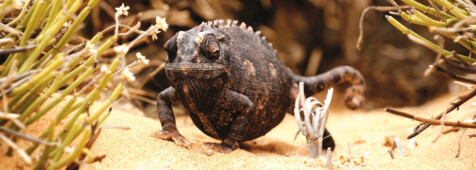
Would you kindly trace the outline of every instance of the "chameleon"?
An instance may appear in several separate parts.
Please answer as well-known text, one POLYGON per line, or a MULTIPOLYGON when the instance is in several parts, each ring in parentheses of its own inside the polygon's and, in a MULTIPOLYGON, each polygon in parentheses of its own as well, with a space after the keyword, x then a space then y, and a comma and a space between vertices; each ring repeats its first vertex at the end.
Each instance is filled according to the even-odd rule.
MULTIPOLYGON (((344 101, 349 108, 356 109, 364 104, 365 80, 359 71, 349 66, 340 66, 318 75, 310 77, 304 77, 293 73, 281 60, 273 47, 259 31, 255 31, 244 23, 238 24, 238 21, 226 20, 216 20, 203 23, 187 31, 179 31, 163 45, 167 53, 165 72, 171 86, 157 94, 157 104, 159 119, 162 129, 152 133, 153 137, 165 140, 171 140, 180 145, 190 149, 191 142, 181 135, 177 128, 174 114, 170 105, 180 102, 188 111, 193 123, 205 134, 222 142, 220 143, 205 142, 200 147, 210 151, 227 153, 237 149, 242 142, 252 140, 264 135, 280 123, 284 118, 286 112, 291 113, 298 93, 298 83, 303 82, 306 96, 313 95, 333 86, 343 83, 350 83, 350 87, 346 89, 344 101)), ((326 128, 324 135, 323 148, 335 148, 335 142, 326 128)))

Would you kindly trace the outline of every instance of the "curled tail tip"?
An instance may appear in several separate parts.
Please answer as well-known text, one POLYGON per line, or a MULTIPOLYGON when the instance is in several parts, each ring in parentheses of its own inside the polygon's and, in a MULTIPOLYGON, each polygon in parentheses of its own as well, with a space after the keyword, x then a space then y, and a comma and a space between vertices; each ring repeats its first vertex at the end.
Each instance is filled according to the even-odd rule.
POLYGON ((345 103, 347 107, 353 110, 360 108, 363 106, 365 99, 364 95, 365 87, 362 85, 353 85, 346 90, 345 97, 345 103))

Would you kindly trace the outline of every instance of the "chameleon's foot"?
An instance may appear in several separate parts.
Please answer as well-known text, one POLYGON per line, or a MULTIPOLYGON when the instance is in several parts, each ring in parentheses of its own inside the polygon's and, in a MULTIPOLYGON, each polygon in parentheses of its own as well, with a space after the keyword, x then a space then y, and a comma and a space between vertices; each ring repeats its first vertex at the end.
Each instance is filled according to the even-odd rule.
POLYGON ((203 143, 201 146, 201 151, 202 153, 207 155, 208 156, 212 155, 215 151, 221 153, 229 153, 236 149, 238 147, 234 145, 231 146, 227 145, 226 145, 222 143, 218 143, 206 142, 208 143, 203 143))
POLYGON ((151 136, 157 138, 165 140, 172 140, 177 144, 181 146, 183 146, 187 148, 188 150, 191 146, 191 142, 190 142, 183 136, 177 131, 172 132, 163 130, 159 131, 152 132, 151 136))

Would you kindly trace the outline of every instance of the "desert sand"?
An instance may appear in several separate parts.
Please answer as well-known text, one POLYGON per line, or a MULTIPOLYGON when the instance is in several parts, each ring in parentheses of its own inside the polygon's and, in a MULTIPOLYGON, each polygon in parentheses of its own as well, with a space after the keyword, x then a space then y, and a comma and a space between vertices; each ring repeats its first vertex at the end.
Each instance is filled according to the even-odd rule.
MULTIPOLYGON (((181 133, 192 142, 192 149, 187 149, 179 146, 170 141, 161 140, 149 136, 152 132, 161 128, 158 120, 126 113, 119 111, 115 111, 104 125, 126 126, 131 130, 105 129, 92 148, 92 153, 96 155, 106 155, 105 159, 100 162, 81 166, 82 169, 154 169, 158 168, 175 169, 204 168, 221 169, 254 169, 289 168, 294 169, 322 167, 326 166, 326 159, 315 160, 308 158, 307 147, 304 136, 300 135, 294 140, 295 134, 298 128, 293 116, 287 115, 282 123, 266 135, 255 140, 244 143, 241 148, 227 154, 218 153, 208 156, 201 153, 200 144, 204 142, 217 141, 207 136, 194 126, 190 118, 186 116, 177 118, 177 125, 181 133)), ((476 140, 465 136, 461 140, 461 154, 459 158, 455 158, 460 132, 443 135, 435 143, 431 143, 441 131, 440 127, 429 128, 422 134, 415 138, 417 145, 413 150, 408 149, 410 142, 405 138, 419 122, 395 116, 378 109, 371 111, 353 111, 343 108, 338 104, 332 108, 328 123, 328 127, 337 143, 337 149, 332 153, 334 168, 342 167, 365 168, 373 169, 378 168, 405 169, 431 169, 435 168, 450 169, 476 169, 476 140), (386 136, 394 136, 399 138, 404 149, 404 156, 399 155, 398 150, 393 151, 396 159, 392 159, 387 151, 388 147, 384 146, 386 136), (362 155, 368 155, 366 161, 359 165, 352 163, 342 166, 339 160, 341 156, 350 156, 352 160, 360 161, 362 155)), ((429 117, 443 109, 451 96, 447 95, 420 107, 398 109, 429 117)), ((448 117, 454 119, 463 118, 468 112, 476 110, 476 107, 467 104, 459 110, 448 117)), ((465 134, 476 133, 476 130, 467 130, 465 134)))
MULTIPOLYGON (((266 135, 257 139, 244 143, 241 148, 227 154, 215 153, 208 157, 200 151, 200 144, 206 142, 220 142, 207 136, 194 126, 189 116, 182 116, 177 118, 177 125, 181 133, 192 142, 192 147, 187 149, 170 142, 150 137, 151 132, 161 129, 159 120, 142 116, 137 109, 128 110, 114 109, 111 115, 104 123, 103 127, 128 127, 128 130, 113 128, 104 128, 101 134, 91 149, 92 155, 97 156, 106 155, 102 161, 89 164, 82 164, 80 169, 188 169, 193 168, 206 169, 293 169, 326 168, 326 153, 319 159, 308 159, 307 147, 304 136, 300 135, 294 140, 295 135, 298 128, 293 116, 287 115, 281 124, 266 135)), ((476 140, 463 135, 461 143, 461 154, 459 158, 455 158, 458 146, 458 141, 461 131, 441 136, 435 143, 431 143, 441 131, 441 127, 433 127, 428 129, 422 134, 415 138, 417 146, 411 149, 410 142, 406 137, 418 122, 389 114, 380 109, 368 111, 359 110, 355 111, 344 108, 340 100, 335 100, 331 110, 327 126, 337 143, 337 148, 332 154, 333 168, 392 169, 476 169, 476 140), (384 146, 386 136, 392 136, 400 138, 403 149, 403 156, 397 150, 393 150, 394 160, 387 151, 389 147, 384 146)), ((438 113, 443 109, 452 95, 446 95, 419 107, 397 108, 405 111, 428 117, 438 113)), ((0 169, 16 169, 26 165, 16 156, 11 157, 2 156, 0 160, 0 169)), ((468 103, 462 106, 458 112, 451 113, 448 118, 454 120, 467 118, 476 108, 468 103)), ((32 127, 28 128, 27 132, 33 134, 39 133, 38 129, 44 128, 43 124, 47 124, 52 115, 32 127)), ((476 130, 467 130, 465 134, 476 133, 476 130)), ((1 146, 0 151, 4 152, 5 147, 1 146)))

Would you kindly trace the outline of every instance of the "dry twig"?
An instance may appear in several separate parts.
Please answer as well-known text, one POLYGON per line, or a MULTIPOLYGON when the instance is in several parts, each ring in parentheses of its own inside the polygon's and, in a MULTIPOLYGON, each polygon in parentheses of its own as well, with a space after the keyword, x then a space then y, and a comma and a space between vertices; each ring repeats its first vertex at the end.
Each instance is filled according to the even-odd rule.
POLYGON ((476 124, 457 121, 445 121, 433 119, 430 119, 418 116, 403 112, 399 111, 389 108, 385 108, 385 112, 386 111, 393 114, 411 119, 425 123, 431 125, 439 125, 443 124, 446 126, 451 126, 465 128, 476 128, 476 124))
POLYGON ((397 10, 401 11, 403 9, 411 9, 411 6, 371 6, 366 8, 362 11, 359 23, 359 36, 356 44, 356 48, 359 50, 361 50, 361 46, 363 39, 364 32, 363 25, 363 21, 367 12, 371 10, 375 10, 381 12, 385 12, 397 10))
POLYGON ((55 143, 44 141, 28 135, 15 131, 9 129, 4 127, 0 127, 0 132, 17 137, 30 141, 34 143, 45 144, 43 145, 53 146, 58 144, 56 143, 55 143))
MULTIPOLYGON (((454 110, 454 109, 458 108, 464 103, 476 95, 476 89, 472 89, 471 91, 462 95, 458 97, 459 100, 452 104, 443 112, 436 116, 435 117, 434 119, 439 119, 441 118, 443 114, 447 114, 454 110)), ((410 134, 407 138, 408 139, 410 139, 416 136, 422 132, 430 126, 432 124, 425 123, 421 123, 414 129, 414 133, 410 134)))

